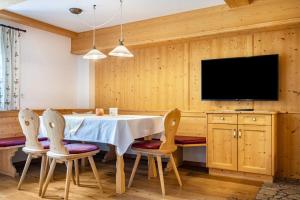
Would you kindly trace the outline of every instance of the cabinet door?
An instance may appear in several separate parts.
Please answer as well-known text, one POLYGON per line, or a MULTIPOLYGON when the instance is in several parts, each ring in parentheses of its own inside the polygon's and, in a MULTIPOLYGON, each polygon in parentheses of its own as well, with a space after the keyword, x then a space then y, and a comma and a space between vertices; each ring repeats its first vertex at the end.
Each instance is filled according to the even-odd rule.
POLYGON ((208 147, 208 167, 213 168, 225 169, 232 170, 237 170, 237 139, 236 137, 237 125, 223 124, 208 124, 208 137, 207 135, 208 144, 207 149, 208 147))
POLYGON ((271 126, 246 125, 239 125, 238 128, 238 170, 243 172, 247 172, 263 174, 270 175, 272 174, 271 168, 272 164, 271 145, 271 126))

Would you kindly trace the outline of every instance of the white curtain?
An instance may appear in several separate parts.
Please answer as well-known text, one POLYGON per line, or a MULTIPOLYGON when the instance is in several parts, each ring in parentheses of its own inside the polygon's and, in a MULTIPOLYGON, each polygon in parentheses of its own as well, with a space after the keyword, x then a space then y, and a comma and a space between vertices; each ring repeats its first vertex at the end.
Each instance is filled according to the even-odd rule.
POLYGON ((19 86, 20 76, 19 58, 20 50, 20 35, 19 31, 4 27, 1 27, 0 32, 0 47, 1 45, 0 52, 0 110, 18 110, 20 102, 20 84, 19 86))

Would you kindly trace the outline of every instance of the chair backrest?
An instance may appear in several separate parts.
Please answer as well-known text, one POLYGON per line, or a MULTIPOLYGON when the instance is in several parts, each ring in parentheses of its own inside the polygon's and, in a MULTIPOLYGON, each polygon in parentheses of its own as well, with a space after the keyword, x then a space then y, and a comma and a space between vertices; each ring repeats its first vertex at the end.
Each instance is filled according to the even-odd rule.
POLYGON ((50 151, 57 154, 61 154, 65 155, 69 154, 67 150, 64 145, 63 141, 64 137, 65 121, 64 117, 59 113, 58 112, 51 109, 47 109, 43 114, 43 122, 47 132, 47 135, 50 141, 50 151))
POLYGON ((25 147, 32 149, 40 150, 44 149, 38 140, 39 128, 39 117, 36 113, 29 109, 23 109, 21 110, 20 110, 18 115, 19 121, 20 124, 24 135, 25 135, 26 139, 25 147))
POLYGON ((176 150, 177 148, 177 146, 175 144, 175 135, 176 135, 180 120, 181 116, 181 112, 177 108, 173 110, 172 110, 165 114, 164 119, 165 137, 166 141, 162 143, 160 147, 160 151, 171 152, 176 150))

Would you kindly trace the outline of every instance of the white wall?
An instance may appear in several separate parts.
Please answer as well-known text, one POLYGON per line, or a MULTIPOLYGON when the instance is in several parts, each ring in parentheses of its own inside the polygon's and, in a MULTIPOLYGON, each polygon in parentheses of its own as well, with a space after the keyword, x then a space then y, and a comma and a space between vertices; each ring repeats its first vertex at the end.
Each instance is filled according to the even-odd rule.
POLYGON ((22 34, 20 46, 21 88, 21 108, 29 107, 28 108, 42 109, 51 107, 54 108, 89 108, 89 63, 81 58, 81 56, 72 55, 70 52, 71 44, 71 39, 67 37, 62 36, 37 29, 6 21, 0 20, 1 23, 15 26, 27 30, 27 32, 22 34))

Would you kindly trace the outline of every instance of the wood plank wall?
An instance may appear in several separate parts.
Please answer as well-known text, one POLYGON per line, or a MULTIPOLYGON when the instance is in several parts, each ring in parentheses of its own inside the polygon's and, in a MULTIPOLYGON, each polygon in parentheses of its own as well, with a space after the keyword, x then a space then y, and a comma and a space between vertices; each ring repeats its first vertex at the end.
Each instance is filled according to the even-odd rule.
MULTIPOLYGON (((4 138, 13 137, 23 136, 22 130, 19 123, 18 118, 18 111, 1 111, 0 114, 0 138, 4 138)), ((56 110, 63 114, 72 114, 72 112, 82 113, 84 112, 93 111, 90 109, 58 109, 56 110)), ((40 116, 43 112, 43 110, 35 110, 35 112, 37 112, 40 116)))
POLYGON ((279 111, 278 143, 278 152, 279 176, 294 178, 300 179, 300 67, 300 28, 296 25, 294 28, 272 31, 259 31, 246 33, 238 33, 228 36, 218 36, 207 38, 203 38, 152 44, 133 47, 132 51, 135 56, 133 59, 109 58, 96 62, 96 107, 117 107, 125 113, 162 113, 169 109, 177 107, 183 111, 183 115, 180 127, 179 134, 184 135, 193 135, 206 136, 206 120, 204 112, 211 110, 221 110, 241 108, 253 108, 259 110, 279 111), (268 54, 280 53, 280 100, 275 102, 247 101, 232 102, 200 101, 200 60, 205 59, 268 54))

